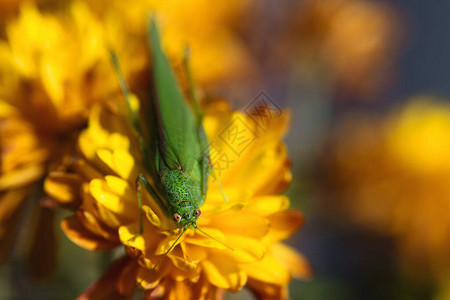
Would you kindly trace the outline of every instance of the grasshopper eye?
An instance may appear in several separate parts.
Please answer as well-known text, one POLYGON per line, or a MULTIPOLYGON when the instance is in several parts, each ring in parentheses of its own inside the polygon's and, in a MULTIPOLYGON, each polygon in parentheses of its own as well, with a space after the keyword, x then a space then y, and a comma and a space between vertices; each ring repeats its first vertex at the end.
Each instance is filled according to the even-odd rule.
POLYGON ((200 209, 196 209, 194 212, 194 215, 197 219, 201 214, 201 213, 200 209))
POLYGON ((176 213, 173 215, 173 220, 178 223, 180 222, 182 217, 181 216, 180 214, 176 213))

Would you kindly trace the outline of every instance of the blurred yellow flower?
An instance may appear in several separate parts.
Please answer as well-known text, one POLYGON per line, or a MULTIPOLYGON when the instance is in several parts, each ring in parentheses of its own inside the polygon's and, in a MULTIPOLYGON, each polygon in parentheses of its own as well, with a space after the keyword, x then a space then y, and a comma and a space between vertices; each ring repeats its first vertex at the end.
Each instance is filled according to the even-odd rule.
POLYGON ((239 37, 239 29, 242 25, 248 12, 251 8, 252 0, 223 0, 212 2, 205 0, 167 0, 163 1, 153 0, 133 0, 124 2, 125 1, 87 1, 103 18, 105 23, 116 23, 119 19, 129 36, 135 36, 137 40, 146 43, 148 16, 155 16, 158 22, 165 52, 175 64, 181 63, 182 51, 185 46, 189 46, 192 50, 192 57, 191 61, 196 80, 202 87, 208 87, 216 85, 221 82, 235 78, 244 78, 255 68, 245 44, 239 37))
POLYGON ((294 234, 303 223, 303 216, 298 212, 288 209, 290 199, 279 194, 290 181, 289 163, 284 145, 280 140, 287 127, 288 112, 273 120, 270 127, 265 131, 244 114, 231 111, 224 102, 216 102, 206 109, 204 125, 211 142, 211 158, 220 181, 229 200, 225 201, 215 181, 211 179, 206 201, 202 208, 202 215, 198 222, 198 227, 219 241, 212 239, 197 231, 189 229, 181 238, 173 249, 153 272, 148 272, 172 245, 180 232, 147 193, 143 194, 144 233, 139 235, 139 209, 135 187, 136 176, 144 171, 137 141, 125 119, 117 113, 97 107, 91 114, 88 128, 81 134, 78 142, 79 156, 67 170, 51 173, 45 182, 46 191, 62 204, 77 208, 77 213, 62 222, 62 227, 68 237, 81 247, 92 250, 108 250, 123 244, 129 257, 119 262, 120 267, 113 267, 114 272, 107 272, 106 277, 115 276, 113 281, 104 284, 100 281, 85 293, 84 297, 94 297, 115 285, 121 294, 127 295, 138 285, 145 289, 148 298, 163 297, 173 299, 223 299, 224 290, 236 292, 246 285, 263 298, 287 299, 287 286, 293 275, 298 278, 307 278, 311 275, 308 263, 298 252, 279 242, 294 234), (230 149, 220 135, 229 125, 234 126, 240 124, 258 136, 238 155, 230 149))
POLYGON ((359 95, 367 95, 377 90, 388 79, 389 69, 395 56, 395 51, 400 41, 395 37, 399 34, 400 20, 389 5, 374 1, 362 0, 307 0, 301 2, 299 6, 299 12, 295 17, 293 30, 291 38, 299 45, 295 47, 300 53, 302 63, 309 67, 314 66, 327 72, 332 81, 340 87, 339 92, 348 92, 359 95))
MULTIPOLYGON (((83 2, 73 2, 64 10, 52 13, 42 12, 35 6, 27 2, 21 6, 18 18, 10 21, 6 27, 6 39, 0 41, 0 146, 1 161, 0 186, 1 207, 0 222, 0 261, 8 251, 10 237, 14 235, 13 229, 17 219, 19 209, 29 193, 42 180, 50 164, 59 161, 66 152, 73 151, 74 136, 85 125, 90 107, 95 103, 107 100, 113 101, 115 93, 120 93, 116 77, 111 64, 102 26, 83 2)), ((38 198, 44 197, 42 191, 33 194, 38 198)), ((133 59, 127 66, 134 66, 133 59)), ((123 53, 124 59, 130 57, 123 53)))
POLYGON ((429 278, 429 274, 437 278, 447 278, 450 271, 450 219, 446 216, 450 210, 450 161, 448 153, 450 142, 450 105, 439 99, 426 96, 412 98, 403 108, 384 120, 352 119, 338 131, 338 136, 332 144, 334 149, 328 158, 326 165, 331 178, 329 183, 334 193, 334 197, 340 199, 335 207, 340 207, 342 215, 381 233, 387 233, 396 239, 402 264, 408 274, 416 278, 429 278))

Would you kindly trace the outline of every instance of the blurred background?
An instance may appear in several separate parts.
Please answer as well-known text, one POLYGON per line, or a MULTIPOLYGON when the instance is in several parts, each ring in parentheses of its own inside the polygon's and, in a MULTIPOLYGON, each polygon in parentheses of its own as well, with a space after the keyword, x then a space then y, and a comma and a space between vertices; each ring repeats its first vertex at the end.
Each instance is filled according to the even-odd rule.
MULTIPOLYGON (((230 100, 236 109, 244 108, 264 90, 272 104, 288 109, 292 114, 291 129, 285 140, 292 160, 293 182, 286 192, 290 196, 292 205, 304 213, 307 223, 289 242, 308 258, 314 270, 314 278, 308 282, 293 281, 290 286, 291 298, 308 300, 363 299, 417 299, 450 300, 450 136, 450 60, 446 59, 450 49, 450 41, 448 37, 450 1, 392 0, 343 0, 249 1, 233 6, 222 15, 215 11, 223 7, 201 7, 205 15, 215 15, 212 35, 227 28, 223 39, 211 41, 204 24, 188 28, 219 48, 194 58, 194 66, 198 64, 197 79, 205 93, 230 100)), ((28 208, 22 213, 18 239, 14 244, 12 260, 0 266, 0 299, 72 299, 98 278, 110 260, 112 254, 90 253, 69 242, 61 232, 57 232, 59 254, 57 271, 52 281, 43 283, 33 282, 23 270, 27 267, 20 253, 27 240, 19 236, 34 224, 29 221, 34 209, 28 208)), ((2 25, 13 21, 20 13, 20 4, 13 1, 0 1, 2 8, 2 25)), ((252 299, 251 295, 245 291, 235 295, 228 295, 229 299, 252 299)), ((51 12, 57 1, 50 1, 39 9, 51 12)), ((58 211, 55 222, 68 214, 58 211)), ((203 49, 201 40, 191 48, 203 49)), ((7 40, 7 34, 2 33, 3 40, 7 40)))

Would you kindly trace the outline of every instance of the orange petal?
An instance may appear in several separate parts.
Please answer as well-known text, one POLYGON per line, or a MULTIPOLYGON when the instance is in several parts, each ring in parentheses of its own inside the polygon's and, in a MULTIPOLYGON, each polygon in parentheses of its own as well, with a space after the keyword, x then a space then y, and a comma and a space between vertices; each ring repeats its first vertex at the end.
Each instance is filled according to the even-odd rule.
POLYGON ((61 222, 61 227, 62 229, 70 240, 79 246, 88 250, 101 251, 110 250, 118 246, 119 243, 112 241, 107 240, 90 232, 83 226, 78 217, 74 215, 69 217, 65 219, 61 222))
POLYGON ((225 290, 217 287, 213 285, 207 280, 205 276, 202 276, 199 281, 199 282, 194 285, 192 289, 193 291, 193 299, 206 300, 221 300, 225 299, 225 290))
POLYGON ((166 276, 170 269, 171 264, 169 259, 163 259, 157 268, 153 270, 151 269, 140 267, 137 273, 136 281, 139 286, 144 289, 153 289, 159 285, 162 279, 166 276))
POLYGON ((253 278, 249 278, 247 286, 257 297, 258 299, 265 300, 272 300, 276 299, 279 300, 283 300, 288 299, 288 291, 287 286, 282 286, 274 284, 269 284, 266 282, 259 281, 253 278))
POLYGON ((185 282, 181 282, 173 281, 169 290, 168 288, 168 295, 166 295, 166 299, 171 300, 188 299, 192 299, 192 291, 190 285, 189 285, 185 282))

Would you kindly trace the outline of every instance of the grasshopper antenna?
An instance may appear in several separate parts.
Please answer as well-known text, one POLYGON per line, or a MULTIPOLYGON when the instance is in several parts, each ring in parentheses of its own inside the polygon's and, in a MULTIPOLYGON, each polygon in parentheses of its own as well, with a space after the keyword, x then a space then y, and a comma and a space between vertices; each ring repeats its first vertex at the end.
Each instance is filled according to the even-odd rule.
POLYGON ((234 249, 220 241, 210 235, 204 231, 199 228, 200 227, 194 227, 198 230, 203 234, 208 237, 212 239, 222 245, 228 249, 232 251, 234 251, 234 249))
POLYGON ((182 232, 177 238, 167 251, 164 254, 154 266, 146 275, 145 277, 140 280, 137 286, 142 286, 142 282, 151 274, 162 261, 167 255, 175 246, 178 241, 185 232, 186 232, 187 228, 184 228, 182 232))
POLYGON ((111 59, 113 63, 122 92, 124 97, 126 101, 125 101, 132 120, 132 124, 135 130, 141 135, 142 135, 142 131, 138 119, 139 121, 138 116, 136 112, 133 108, 131 104, 131 94, 127 83, 122 72, 117 55, 114 51, 111 50, 110 53, 111 59))
POLYGON ((220 182, 217 177, 214 170, 212 163, 211 163, 208 158, 208 163, 210 167, 211 174, 218 186, 225 201, 226 202, 228 202, 228 198, 225 193, 220 182))

